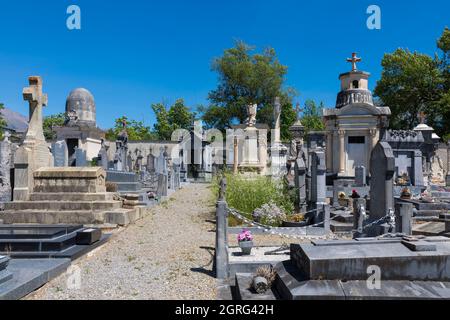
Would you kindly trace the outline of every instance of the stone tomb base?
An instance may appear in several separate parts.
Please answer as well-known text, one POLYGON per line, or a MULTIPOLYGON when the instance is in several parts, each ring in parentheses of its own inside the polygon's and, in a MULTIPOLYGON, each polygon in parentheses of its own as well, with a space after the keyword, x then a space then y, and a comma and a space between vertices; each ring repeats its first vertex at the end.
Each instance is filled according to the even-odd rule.
POLYGON ((5 204, 5 211, 0 212, 0 219, 6 224, 67 224, 100 225, 105 224, 126 225, 140 218, 143 214, 139 208, 129 210, 122 208, 122 202, 114 200, 114 194, 106 192, 105 180, 106 174, 102 168, 95 167, 91 168, 44 168, 37 170, 34 174, 34 190, 27 201, 16 201, 5 204))
POLYGON ((0 225, 0 255, 7 255, 13 258, 68 258, 73 260, 102 245, 109 239, 110 235, 103 235, 101 229, 91 228, 85 228, 81 226, 71 225, 0 225))
MULTIPOLYGON (((277 274, 272 290, 266 295, 266 299, 301 300, 321 300, 326 299, 337 300, 356 300, 387 299, 391 300, 408 299, 420 300, 429 299, 450 299, 450 239, 443 237, 416 238, 412 237, 397 237, 386 239, 367 238, 348 241, 314 241, 310 244, 292 244, 290 250, 290 260, 277 263, 274 267, 277 274), (368 272, 370 266, 379 266, 381 273, 381 288, 370 288, 366 282, 373 273, 368 272)), ((250 273, 236 273, 236 286, 239 291, 237 299, 259 299, 249 288, 250 273)))
POLYGON ((22 298, 41 287, 48 282, 65 272, 71 263, 70 259, 11 259, 8 257, 0 256, 0 300, 17 300, 22 298), (6 278, 1 276, 7 274, 6 278))

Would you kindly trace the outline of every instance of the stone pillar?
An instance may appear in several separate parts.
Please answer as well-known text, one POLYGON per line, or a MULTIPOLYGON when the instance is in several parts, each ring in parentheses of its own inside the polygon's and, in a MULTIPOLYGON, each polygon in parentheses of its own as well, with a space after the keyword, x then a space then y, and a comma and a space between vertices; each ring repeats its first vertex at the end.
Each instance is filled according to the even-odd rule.
POLYGON ((422 153, 420 150, 415 150, 414 153, 414 167, 413 182, 412 180, 413 185, 418 186, 425 186, 424 176, 423 171, 423 166, 422 162, 423 158, 422 153))
POLYGON ((398 233, 403 233, 406 235, 412 235, 413 215, 413 203, 408 203, 400 202, 395 205, 396 231, 398 233))
POLYGON ((300 158, 295 161, 295 183, 296 193, 295 204, 295 208, 297 212, 307 212, 306 186, 306 172, 307 170, 306 165, 303 159, 300 158))
POLYGON ((233 174, 238 174, 238 161, 239 163, 238 139, 237 137, 234 137, 234 143, 233 148, 234 146, 233 159, 233 174))
POLYGON ((12 197, 12 192, 11 188, 10 175, 12 155, 12 151, 11 144, 8 139, 9 137, 9 133, 5 131, 5 137, 4 141, 0 142, 0 208, 1 210, 4 202, 10 202, 12 197))
POLYGON ((261 167, 261 174, 264 175, 266 174, 267 162, 267 130, 261 128, 258 132, 258 153, 259 163, 261 167))
POLYGON ((377 220, 386 216, 390 210, 394 210, 393 178, 395 171, 395 159, 391 146, 386 142, 379 142, 374 149, 371 156, 371 176, 370 199, 372 205, 370 207, 370 220, 377 220))
POLYGON ((377 140, 377 130, 375 129, 370 129, 367 138, 368 138, 367 145, 367 156, 368 162, 367 160, 367 165, 366 169, 370 172, 370 160, 371 154, 374 148, 378 141, 377 140))
POLYGON ((345 175, 346 164, 345 157, 345 132, 344 130, 340 130, 338 131, 339 139, 339 175, 345 175))
POLYGON ((222 179, 221 184, 220 196, 216 205, 216 241, 215 262, 216 278, 220 279, 224 279, 228 278, 229 274, 228 265, 229 265, 228 254, 228 233, 227 229, 228 225, 228 218, 227 203, 225 199, 226 181, 225 179, 222 179))
POLYGON ((447 167, 446 182, 446 186, 449 187, 450 187, 450 141, 449 139, 447 146, 447 167))
POLYGON ((332 133, 328 133, 327 136, 326 153, 326 157, 327 171, 332 171, 333 167, 333 137, 332 133))
MULTIPOLYGON (((310 200, 311 200, 309 208, 312 209, 318 209, 322 207, 326 202, 326 174, 325 155, 323 151, 314 151, 310 153, 311 157, 311 177, 310 200)), ((318 224, 317 218, 318 216, 316 211, 316 217, 313 222, 318 224)))

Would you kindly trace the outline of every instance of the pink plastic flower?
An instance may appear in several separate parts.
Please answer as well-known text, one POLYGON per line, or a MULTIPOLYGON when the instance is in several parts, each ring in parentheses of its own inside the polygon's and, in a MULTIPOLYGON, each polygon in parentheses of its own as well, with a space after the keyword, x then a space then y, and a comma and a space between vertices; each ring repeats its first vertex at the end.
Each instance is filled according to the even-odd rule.
POLYGON ((240 233, 239 233, 237 238, 238 240, 238 242, 251 241, 253 241, 253 237, 250 231, 245 229, 240 233))

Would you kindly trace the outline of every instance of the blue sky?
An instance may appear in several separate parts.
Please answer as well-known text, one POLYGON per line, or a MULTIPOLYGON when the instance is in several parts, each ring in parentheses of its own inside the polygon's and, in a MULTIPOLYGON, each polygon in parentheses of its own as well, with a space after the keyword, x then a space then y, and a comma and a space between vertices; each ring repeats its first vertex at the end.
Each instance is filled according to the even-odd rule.
POLYGON ((154 116, 150 108, 151 103, 163 101, 169 104, 183 97, 189 106, 207 103, 207 93, 217 85, 217 75, 211 71, 211 62, 227 48, 232 47, 235 39, 240 39, 261 49, 267 46, 274 46, 281 62, 289 67, 286 85, 296 88, 301 94, 300 101, 310 98, 324 101, 327 106, 333 107, 339 86, 338 75, 351 67, 344 60, 356 50, 363 59, 359 69, 372 72, 371 89, 375 84, 381 72, 380 62, 384 54, 400 47, 432 54, 436 51, 436 41, 446 25, 450 26, 450 2, 446 0, 420 1, 416 0, 382 1, 349 0, 343 1, 255 0, 171 0, 159 1, 41 0, 23 0, 19 1, 1 1, 0 8, 0 99, 9 108, 28 115, 28 104, 22 100, 21 93, 29 75, 42 75, 44 82, 44 90, 49 96, 49 105, 45 109, 45 115, 63 112, 66 97, 73 88, 85 87, 93 93, 96 100, 98 125, 103 128, 112 126, 115 118, 125 115, 132 119, 143 120, 149 125, 153 124, 154 116), (71 3, 81 7, 82 29, 71 31, 66 28, 66 9, 71 3), (380 5, 382 12, 382 30, 368 30, 366 8, 372 4, 380 5))

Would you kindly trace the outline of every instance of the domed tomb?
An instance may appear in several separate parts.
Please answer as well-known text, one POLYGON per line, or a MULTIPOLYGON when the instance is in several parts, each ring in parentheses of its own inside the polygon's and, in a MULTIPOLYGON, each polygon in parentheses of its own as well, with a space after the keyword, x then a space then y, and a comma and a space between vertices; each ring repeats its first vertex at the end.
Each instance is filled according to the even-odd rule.
POLYGON ((66 103, 66 113, 68 117, 72 123, 82 124, 90 126, 96 126, 96 107, 93 95, 86 89, 82 88, 77 88, 71 92, 67 98, 66 103))

